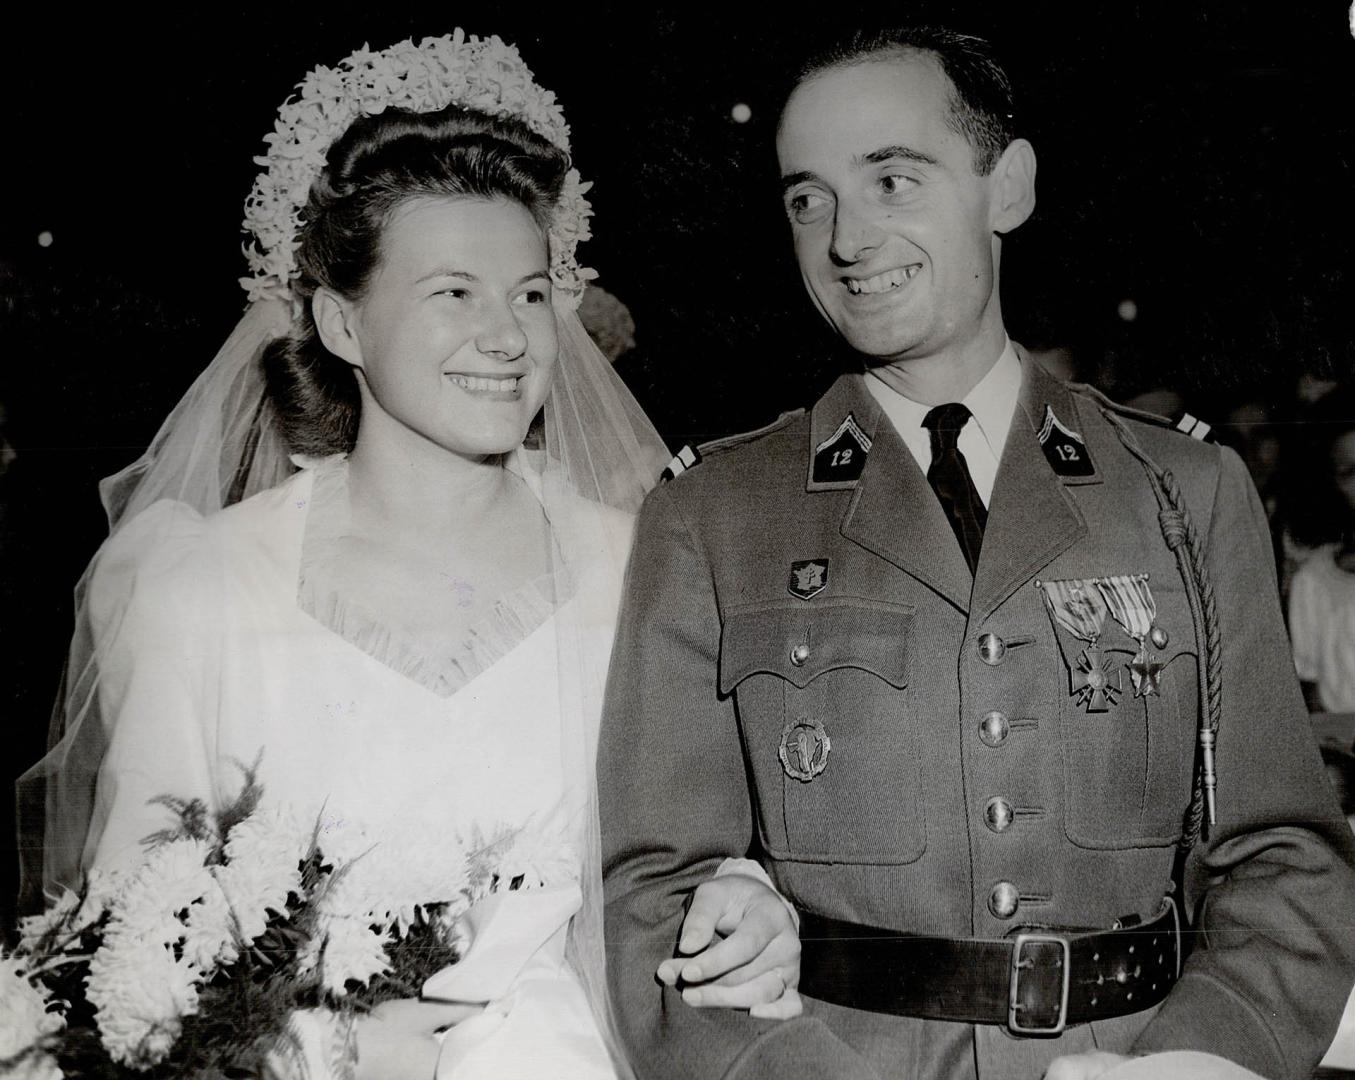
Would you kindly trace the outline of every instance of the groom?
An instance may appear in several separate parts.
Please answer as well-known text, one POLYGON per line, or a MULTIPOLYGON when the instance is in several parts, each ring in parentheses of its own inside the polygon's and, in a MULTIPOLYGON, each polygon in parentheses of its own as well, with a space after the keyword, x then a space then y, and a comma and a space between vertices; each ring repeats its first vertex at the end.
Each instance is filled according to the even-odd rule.
POLYGON ((1355 856, 1310 735, 1280 619, 1263 512, 1238 457, 1044 374, 1004 332, 997 279, 1003 238, 1034 210, 1033 147, 1015 134, 1007 80, 982 40, 927 29, 853 40, 810 64, 786 103, 776 142, 794 246, 804 282, 819 312, 860 356, 808 413, 705 449, 704 461, 650 495, 640 520, 615 649, 598 773, 602 801, 609 960, 620 1030, 641 1077, 1092 1077, 1130 1055, 1191 1048, 1227 1057, 1267 1077, 1307 1077, 1332 1035, 1355 971, 1355 856), (727 990, 701 984, 700 961, 674 957, 684 898, 725 856, 759 857, 783 895, 801 910, 805 1015, 780 1023, 678 1004, 727 990))

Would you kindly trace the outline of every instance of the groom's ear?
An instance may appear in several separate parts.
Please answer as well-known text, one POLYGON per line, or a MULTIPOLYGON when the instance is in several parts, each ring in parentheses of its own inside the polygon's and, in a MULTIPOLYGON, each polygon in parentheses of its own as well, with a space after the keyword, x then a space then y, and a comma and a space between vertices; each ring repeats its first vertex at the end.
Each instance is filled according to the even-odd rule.
POLYGON ((327 288, 321 287, 316 289, 311 301, 311 309, 313 320, 322 343, 332 353, 353 366, 362 369, 364 365, 357 329, 357 313, 355 304, 327 288))
POLYGON ((1004 234, 1016 228, 1027 220, 1034 211, 1036 199, 1035 194, 1036 161, 1033 146, 1026 139, 1015 139, 1008 145, 991 172, 990 225, 994 232, 1004 234))

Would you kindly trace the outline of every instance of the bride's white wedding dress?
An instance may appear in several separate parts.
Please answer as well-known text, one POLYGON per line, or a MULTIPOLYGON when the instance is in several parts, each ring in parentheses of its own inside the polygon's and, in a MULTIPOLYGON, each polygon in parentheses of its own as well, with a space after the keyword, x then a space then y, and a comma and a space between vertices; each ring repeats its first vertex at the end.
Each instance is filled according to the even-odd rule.
MULTIPOLYGON (((581 844, 577 794, 566 789, 567 764, 581 749, 562 744, 556 622, 592 586, 585 579, 558 601, 547 579, 499 600, 453 656, 422 656, 399 632, 350 601, 326 571, 326 550, 346 519, 346 462, 329 458, 270 490, 205 519, 178 502, 158 502, 117 533, 101 557, 91 586, 90 609, 99 651, 101 711, 115 721, 99 780, 96 839, 86 862, 112 867, 136 858, 143 837, 169 824, 164 808, 147 802, 159 795, 197 796, 218 807, 238 792, 241 774, 234 762, 252 763, 262 749, 259 773, 265 801, 287 803, 328 832, 359 824, 370 835, 431 844, 519 830, 559 853, 562 839, 581 844)), ((615 1075, 581 985, 564 957, 565 934, 575 883, 552 881, 539 898, 515 893, 515 910, 476 936, 465 962, 496 948, 506 960, 485 965, 501 983, 483 1014, 453 1029, 444 1043, 438 1078, 564 1077, 597 1080, 615 1075), (511 923, 510 940, 496 941, 497 927, 511 923)), ((612 628, 593 620, 580 643, 606 663, 612 628)))

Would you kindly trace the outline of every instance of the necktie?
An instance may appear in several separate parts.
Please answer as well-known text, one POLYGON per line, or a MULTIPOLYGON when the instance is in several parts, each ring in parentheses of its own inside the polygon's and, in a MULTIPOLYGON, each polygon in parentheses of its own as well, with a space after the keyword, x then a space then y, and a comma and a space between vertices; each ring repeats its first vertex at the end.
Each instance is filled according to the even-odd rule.
POLYGON ((932 460, 926 476, 936 494, 958 540, 972 575, 978 562, 987 515, 987 511, 974 486, 965 458, 958 448, 959 434, 971 416, 967 407, 959 403, 948 403, 931 409, 924 418, 922 425, 930 431, 932 460))

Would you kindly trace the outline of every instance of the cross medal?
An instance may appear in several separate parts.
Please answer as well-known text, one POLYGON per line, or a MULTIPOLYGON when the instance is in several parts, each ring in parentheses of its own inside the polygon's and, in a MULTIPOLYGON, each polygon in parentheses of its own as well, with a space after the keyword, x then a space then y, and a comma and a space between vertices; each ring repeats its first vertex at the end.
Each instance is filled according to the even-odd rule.
POLYGON ((1074 701, 1085 708, 1088 714, 1107 712, 1115 705, 1122 692, 1120 672, 1109 657, 1104 657, 1097 645, 1109 610, 1093 579, 1071 579, 1040 582, 1049 610, 1058 625, 1079 640, 1087 643, 1075 663, 1074 701))

